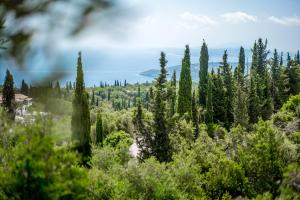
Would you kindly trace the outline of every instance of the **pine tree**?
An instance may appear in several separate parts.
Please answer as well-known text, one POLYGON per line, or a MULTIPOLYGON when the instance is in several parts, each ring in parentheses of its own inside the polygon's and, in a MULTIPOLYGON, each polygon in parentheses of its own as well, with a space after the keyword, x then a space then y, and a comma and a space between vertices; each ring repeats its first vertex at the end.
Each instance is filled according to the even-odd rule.
POLYGON ((72 139, 74 143, 75 148, 82 156, 82 164, 86 166, 88 165, 88 162, 91 155, 91 147, 90 140, 91 142, 90 133, 90 118, 89 105, 87 95, 84 84, 84 78, 81 59, 81 53, 79 52, 77 63, 77 75, 76 80, 75 95, 73 101, 73 111, 71 124, 72 134, 72 139))
POLYGON ((103 146, 104 135, 103 128, 102 115, 100 113, 97 115, 96 126, 96 144, 99 145, 99 143, 102 148, 103 146))
MULTIPOLYGON (((248 118, 247 103, 247 96, 244 90, 243 85, 243 79, 237 79, 235 82, 235 92, 233 106, 234 124, 235 126, 239 125, 243 127, 246 127, 248 124, 249 116, 248 118)), ((242 68, 240 67, 238 67, 237 74, 238 72, 238 77, 243 77, 242 72, 242 68)))
POLYGON ((213 119, 215 123, 219 123, 223 124, 226 120, 226 116, 225 97, 225 88, 223 78, 220 71, 220 68, 218 68, 218 70, 217 74, 212 73, 211 77, 212 79, 212 95, 214 112, 213 113, 213 119))
POLYGON ((161 67, 160 73, 157 79, 156 80, 156 84, 155 86, 156 90, 154 102, 154 122, 153 126, 155 135, 154 138, 154 144, 153 151, 156 158, 161 162, 167 162, 171 160, 170 142, 169 137, 167 130, 165 114, 166 108, 166 104, 165 106, 166 101, 165 96, 166 98, 166 65, 167 61, 165 57, 165 55, 162 51, 160 61, 160 69, 161 67))
POLYGON ((206 99, 208 79, 208 62, 209 58, 207 45, 206 44, 204 40, 202 47, 201 46, 200 58, 200 62, 199 81, 199 104, 204 107, 206 106, 206 99))
POLYGON ((192 123, 193 121, 194 134, 195 140, 198 138, 199 134, 199 123, 197 107, 195 92, 196 91, 193 91, 192 102, 192 123))
POLYGON ((3 90, 2 99, 2 103, 4 107, 10 115, 13 120, 14 118, 14 103, 15 97, 14 86, 14 82, 13 77, 9 70, 6 71, 6 76, 4 81, 3 90))
POLYGON ((206 104, 206 123, 213 123, 213 111, 212 94, 212 81, 210 76, 209 75, 208 82, 207 93, 206 97, 207 95, 206 104))
POLYGON ((192 91, 192 85, 191 72, 190 65, 191 67, 190 58, 190 52, 189 47, 187 44, 186 47, 184 57, 182 61, 182 65, 179 83, 178 98, 178 100, 177 111, 180 116, 182 116, 186 113, 191 114, 192 91))
POLYGON ((260 111, 259 98, 257 94, 257 76, 255 68, 254 67, 251 71, 250 76, 250 89, 249 93, 248 106, 249 122, 252 123, 252 124, 257 122, 258 120, 259 115, 260 111))
POLYGON ((228 58, 227 51, 226 49, 224 52, 222 66, 221 64, 222 74, 224 78, 225 94, 225 101, 226 115, 225 120, 226 118, 225 126, 228 130, 234 120, 233 115, 233 109, 232 105, 233 101, 233 90, 232 75, 231 68, 227 61, 227 56, 228 58))
POLYGON ((244 77, 245 71, 245 55, 244 48, 242 47, 240 47, 239 55, 239 59, 238 66, 240 66, 241 70, 241 73, 244 77))

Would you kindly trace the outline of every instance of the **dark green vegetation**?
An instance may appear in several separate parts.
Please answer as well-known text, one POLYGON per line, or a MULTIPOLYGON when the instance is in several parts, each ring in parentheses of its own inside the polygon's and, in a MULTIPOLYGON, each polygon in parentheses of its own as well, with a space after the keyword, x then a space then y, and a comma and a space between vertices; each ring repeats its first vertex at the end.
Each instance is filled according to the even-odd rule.
POLYGON ((203 44, 200 56, 200 81, 202 76, 206 80, 194 84, 191 79, 189 46, 185 49, 179 83, 174 72, 171 80, 167 80, 167 59, 163 51, 160 56, 160 73, 153 83, 135 84, 124 83, 116 80, 114 86, 101 82, 99 87, 86 88, 84 84, 83 64, 79 53, 77 65, 77 76, 75 84, 69 81, 63 89, 59 83, 29 86, 23 81, 21 92, 34 98, 33 111, 47 111, 47 115, 35 116, 35 120, 23 124, 15 123, 8 117, 4 109, 1 110, 0 133, 0 199, 236 199, 299 199, 300 161, 300 64, 297 55, 285 65, 276 50, 270 57, 267 44, 260 39, 253 46, 253 60, 251 69, 246 70, 243 48, 241 48, 239 64, 234 71, 227 61, 226 50, 219 67, 208 73, 206 65, 209 58, 207 52, 207 44, 203 44), (134 142, 139 149, 136 158, 130 154, 129 148, 134 142))

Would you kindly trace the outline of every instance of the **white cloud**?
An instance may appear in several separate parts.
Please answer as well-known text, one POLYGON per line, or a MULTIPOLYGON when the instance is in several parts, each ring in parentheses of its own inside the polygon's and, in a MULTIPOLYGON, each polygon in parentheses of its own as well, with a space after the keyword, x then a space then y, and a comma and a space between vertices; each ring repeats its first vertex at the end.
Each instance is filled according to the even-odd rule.
POLYGON ((216 21, 215 21, 211 18, 209 16, 199 15, 193 14, 189 12, 185 12, 180 15, 180 18, 186 22, 190 23, 194 23, 195 27, 196 25, 199 26, 203 26, 212 25, 216 24, 216 21))
POLYGON ((300 17, 279 17, 271 16, 267 19, 275 23, 286 26, 300 26, 300 17))
POLYGON ((148 17, 141 18, 141 21, 144 23, 148 24, 152 24, 156 23, 157 20, 155 20, 157 19, 151 16, 146 16, 148 17))
POLYGON ((236 11, 238 12, 233 12, 225 13, 221 15, 222 18, 229 23, 234 24, 238 24, 250 22, 255 22, 257 21, 257 17, 256 16, 245 13, 246 12, 236 11))

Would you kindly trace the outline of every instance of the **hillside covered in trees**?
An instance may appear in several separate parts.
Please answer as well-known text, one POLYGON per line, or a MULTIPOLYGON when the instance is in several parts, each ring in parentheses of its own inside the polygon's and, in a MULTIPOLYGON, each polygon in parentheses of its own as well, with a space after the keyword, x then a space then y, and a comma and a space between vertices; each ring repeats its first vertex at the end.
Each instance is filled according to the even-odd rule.
POLYGON ((78 53, 77 66, 73 66, 77 73, 76 80, 67 81, 64 85, 60 82, 41 84, 27 83, 25 79, 20 87, 14 85, 13 76, 8 69, 2 88, 2 103, 0 120, 0 199, 235 199, 299 199, 300 189, 300 60, 299 50, 295 55, 284 55, 276 50, 270 52, 267 46, 267 41, 260 38, 254 42, 252 50, 252 62, 249 70, 246 69, 244 47, 240 48, 238 66, 233 70, 227 59, 226 50, 218 67, 208 71, 209 56, 207 45, 204 41, 199 52, 199 82, 192 82, 191 73, 190 48, 186 45, 182 55, 181 74, 172 73, 171 80, 167 79, 167 56, 162 51, 159 58, 160 73, 151 83, 131 84, 117 79, 112 86, 99 80, 100 85, 92 87, 85 87, 84 64, 82 60, 84 53, 78 53), (15 123, 17 105, 14 100, 17 92, 33 98, 33 103, 22 123, 15 123), (134 146, 138 147, 136 152, 129 151, 134 146))

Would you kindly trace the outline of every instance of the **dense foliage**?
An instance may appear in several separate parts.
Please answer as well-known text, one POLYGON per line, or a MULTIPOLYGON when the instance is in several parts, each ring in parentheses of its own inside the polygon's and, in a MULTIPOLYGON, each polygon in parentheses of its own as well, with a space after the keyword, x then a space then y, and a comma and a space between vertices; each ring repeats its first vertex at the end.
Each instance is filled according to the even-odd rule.
POLYGON ((22 93, 33 97, 33 104, 28 111, 37 114, 22 123, 17 123, 8 117, 6 108, 0 111, 0 199, 237 199, 299 199, 300 161, 300 96, 299 90, 300 64, 296 54, 285 66, 275 50, 272 58, 268 57, 267 43, 259 39, 253 46, 253 61, 249 72, 245 67, 244 48, 240 50, 239 65, 233 70, 227 60, 227 52, 225 51, 220 67, 201 75, 201 69, 206 71, 207 47, 205 43, 202 48, 200 76, 207 76, 198 85, 191 80, 189 46, 185 49, 179 83, 174 72, 170 81, 167 80, 167 59, 165 53, 160 54, 160 73, 153 83, 131 84, 117 80, 113 85, 101 82, 99 86, 85 87, 80 53, 77 62, 77 78, 75 83, 68 81, 63 88, 58 84, 28 86, 24 81, 21 88, 22 93))

